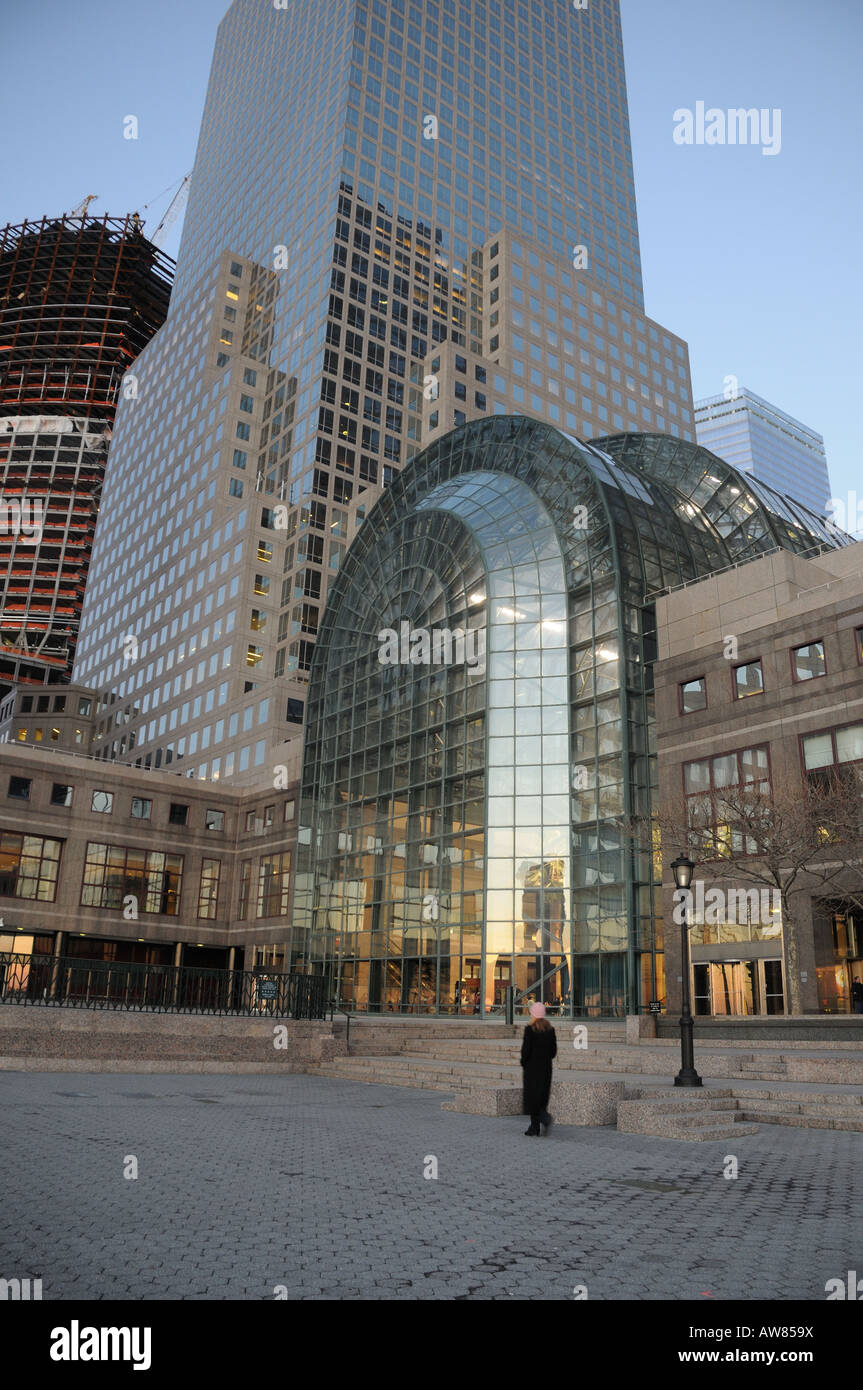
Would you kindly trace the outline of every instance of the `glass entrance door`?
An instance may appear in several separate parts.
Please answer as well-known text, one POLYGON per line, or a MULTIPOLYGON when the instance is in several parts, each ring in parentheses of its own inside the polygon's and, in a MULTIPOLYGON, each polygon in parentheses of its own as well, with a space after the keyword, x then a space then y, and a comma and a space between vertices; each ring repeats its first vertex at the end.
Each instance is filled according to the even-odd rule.
POLYGON ((693 1012, 700 1016, 729 1017, 784 1014, 784 1002, 782 962, 777 960, 730 961, 698 963, 693 966, 693 1012))

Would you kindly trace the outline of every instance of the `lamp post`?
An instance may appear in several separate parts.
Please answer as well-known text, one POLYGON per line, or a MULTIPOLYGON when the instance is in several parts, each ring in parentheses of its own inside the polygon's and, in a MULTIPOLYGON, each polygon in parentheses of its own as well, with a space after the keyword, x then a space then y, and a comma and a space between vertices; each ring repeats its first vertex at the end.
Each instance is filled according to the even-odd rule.
MULTIPOLYGON (((675 1087, 700 1087, 703 1082, 694 1067, 694 1043, 693 1034, 694 1026, 690 998, 690 961, 689 930, 684 899, 681 903, 681 948, 682 994, 680 1023, 681 1039, 681 1068, 674 1081, 675 1087)), ((694 863, 682 854, 671 865, 677 889, 686 891, 690 888, 694 863)))

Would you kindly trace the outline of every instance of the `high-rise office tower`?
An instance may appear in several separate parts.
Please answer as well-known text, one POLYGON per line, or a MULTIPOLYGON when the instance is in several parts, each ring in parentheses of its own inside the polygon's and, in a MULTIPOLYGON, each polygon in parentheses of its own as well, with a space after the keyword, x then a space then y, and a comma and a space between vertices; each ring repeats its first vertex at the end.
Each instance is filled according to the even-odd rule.
POLYGON ((0 694, 13 683, 28 685, 69 682, 111 428, 121 384, 139 352, 166 319, 174 263, 145 238, 137 215, 118 218, 72 214, 0 228, 0 694))
POLYGON ((831 492, 823 436, 744 387, 729 394, 700 400, 695 406, 697 442, 726 461, 765 482, 782 493, 796 497, 818 514, 824 515, 831 492))
POLYGON ((255 778, 280 762, 279 745, 300 733, 312 652, 329 581, 379 491, 423 444, 423 413, 436 349, 496 364, 530 395, 507 406, 552 419, 559 392, 563 427, 596 434, 654 426, 691 438, 691 396, 685 345, 645 321, 618 0, 593 0, 589 7, 494 0, 353 0, 336 8, 322 0, 235 0, 219 28, 169 321, 137 365, 138 391, 118 416, 75 677, 102 692, 95 737, 103 754, 151 767, 181 764, 201 778, 255 778), (508 236, 505 261, 491 251, 498 232, 508 236), (495 333, 493 319, 505 310, 506 327, 495 333))

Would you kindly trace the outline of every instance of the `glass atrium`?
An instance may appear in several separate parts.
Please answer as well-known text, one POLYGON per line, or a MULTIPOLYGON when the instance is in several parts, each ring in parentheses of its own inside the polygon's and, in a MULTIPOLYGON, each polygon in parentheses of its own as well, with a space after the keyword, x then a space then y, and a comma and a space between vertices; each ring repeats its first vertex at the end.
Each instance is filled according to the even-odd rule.
POLYGON ((821 519, 698 447, 667 436, 625 435, 586 444, 536 420, 514 416, 479 420, 454 431, 422 452, 395 480, 363 525, 331 590, 311 670, 303 776, 299 865, 295 884, 293 958, 327 974, 332 994, 345 1008, 394 1013, 484 1014, 501 1009, 508 984, 569 1016, 621 1016, 665 995, 661 909, 653 856, 635 851, 624 830, 627 819, 648 815, 656 780, 651 734, 656 593, 780 547, 804 553, 839 543, 821 519), (403 634, 397 660, 382 663, 382 633, 403 634), (463 636, 462 644, 418 640, 440 632, 463 636))

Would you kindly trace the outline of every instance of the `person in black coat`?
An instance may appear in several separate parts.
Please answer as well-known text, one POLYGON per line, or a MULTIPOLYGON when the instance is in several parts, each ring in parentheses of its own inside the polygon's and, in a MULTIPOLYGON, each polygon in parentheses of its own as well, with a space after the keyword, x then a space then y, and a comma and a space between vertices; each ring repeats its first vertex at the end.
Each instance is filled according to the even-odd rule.
POLYGON ((545 1006, 540 1003, 533 1003, 530 1008, 531 1021, 524 1029, 521 1052, 521 1063, 523 1070, 523 1086, 524 1112, 530 1115, 531 1123, 525 1134, 529 1136, 540 1135, 540 1124, 548 1128, 553 1120, 547 1110, 552 1078, 552 1063, 557 1051, 555 1030, 547 1020, 545 1006))

